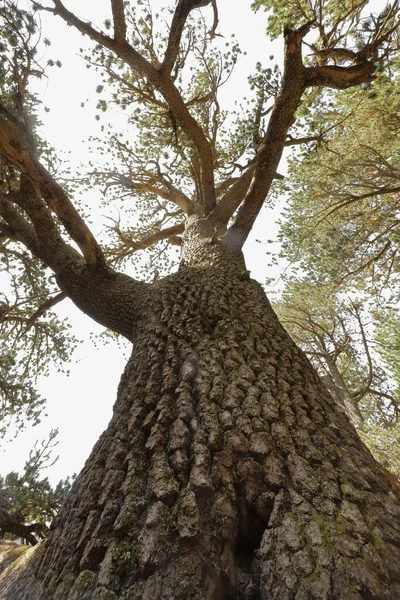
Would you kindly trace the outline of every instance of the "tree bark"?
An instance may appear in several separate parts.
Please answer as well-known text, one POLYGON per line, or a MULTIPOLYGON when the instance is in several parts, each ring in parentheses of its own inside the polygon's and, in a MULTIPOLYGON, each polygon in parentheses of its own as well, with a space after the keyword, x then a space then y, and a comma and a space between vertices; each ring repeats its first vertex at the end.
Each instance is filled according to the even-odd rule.
POLYGON ((371 456, 343 411, 330 396, 302 351, 296 347, 277 319, 260 285, 248 276, 241 253, 227 253, 220 244, 210 244, 205 238, 190 245, 187 237, 183 265, 178 272, 154 283, 148 309, 134 325, 132 354, 120 384, 113 417, 74 484, 68 500, 52 526, 50 537, 30 551, 28 560, 10 566, 0 582, 0 597, 10 600, 114 600, 213 600, 358 599, 393 600, 400 597, 400 502, 380 465, 371 456))
POLYGON ((347 387, 343 377, 333 359, 332 359, 327 352, 324 357, 324 360, 326 364, 326 375, 321 378, 331 394, 340 405, 342 406, 350 420, 356 429, 363 431, 364 429, 364 420, 357 399, 353 397, 347 387))

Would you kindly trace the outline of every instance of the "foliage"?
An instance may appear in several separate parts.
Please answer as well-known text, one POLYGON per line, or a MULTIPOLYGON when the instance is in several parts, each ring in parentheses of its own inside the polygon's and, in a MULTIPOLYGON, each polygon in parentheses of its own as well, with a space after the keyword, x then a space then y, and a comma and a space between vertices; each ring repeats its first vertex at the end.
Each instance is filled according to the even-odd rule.
MULTIPOLYGON (((24 526, 35 524, 34 532, 41 537, 46 536, 49 531, 48 527, 62 505, 71 486, 73 478, 61 479, 53 489, 48 479, 42 477, 42 471, 52 466, 59 458, 52 458, 52 451, 57 444, 55 440, 58 434, 58 429, 51 431, 47 440, 40 443, 36 442, 33 450, 31 450, 22 475, 15 472, 11 472, 4 476, 0 476, 0 495, 1 509, 6 510, 15 521, 24 526)), ((15 539, 19 536, 12 532, 4 532, 7 539, 15 539)))
MULTIPOLYGON (((88 67, 98 71, 103 79, 96 89, 99 96, 97 118, 103 121, 115 106, 126 113, 126 127, 120 132, 103 124, 104 137, 92 140, 93 153, 99 149, 105 157, 104 164, 95 166, 87 175, 89 186, 100 185, 104 194, 103 206, 109 210, 111 203, 118 218, 108 216, 106 256, 117 267, 127 265, 142 277, 152 281, 154 274, 164 275, 177 265, 178 249, 170 253, 171 245, 179 244, 188 205, 199 192, 196 149, 166 102, 151 83, 99 43, 90 54, 81 49, 88 67), (137 253, 146 249, 146 258, 142 264, 137 253)), ((230 78, 242 51, 234 37, 224 41, 210 37, 210 22, 199 12, 188 17, 171 78, 191 115, 200 126, 211 147, 214 165, 215 191, 219 201, 253 159, 254 154, 266 130, 266 121, 279 87, 280 75, 278 65, 264 67, 259 61, 249 78, 250 94, 236 109, 228 111, 224 106, 226 99, 221 89, 230 78)), ((159 27, 173 12, 168 6, 153 14, 150 1, 126 7, 126 18, 131 28, 130 41, 154 67, 159 67, 168 42, 168 31, 159 27)), ((111 22, 105 21, 105 30, 111 29, 111 22)))
MULTIPOLYGON (((43 269, 43 262, 30 254, 18 239, 13 228, 1 219, 0 224, 0 275, 2 279, 2 290, 0 296, 0 437, 5 435, 11 423, 17 432, 29 423, 34 425, 39 422, 45 401, 36 390, 36 380, 39 375, 47 375, 53 363, 60 369, 68 361, 76 342, 68 332, 69 326, 49 310, 59 301, 63 299, 49 272, 43 269)), ((61 66, 59 62, 49 59, 50 65, 43 67, 36 61, 40 34, 32 12, 20 9, 15 3, 3 1, 0 5, 0 17, 2 25, 2 35, 0 47, 0 90, 2 105, 19 121, 25 119, 29 122, 32 134, 31 142, 42 160, 51 166, 54 152, 36 135, 41 123, 38 116, 40 101, 25 88, 29 78, 42 78, 49 66, 61 66)), ((12 196, 20 187, 20 174, 13 166, 0 158, 0 202, 4 202, 4 195, 12 196)))
POLYGON ((362 438, 368 446, 375 458, 400 480, 400 424, 398 423, 387 428, 383 428, 377 425, 367 424, 365 431, 360 433, 362 438))
MULTIPOLYGON (((351 298, 348 292, 344 294, 337 293, 333 288, 318 288, 314 283, 293 279, 288 281, 280 302, 276 304, 277 313, 291 335, 310 357, 321 375, 330 374, 333 379, 340 375, 344 385, 354 400, 359 403, 368 395, 369 403, 368 419, 372 420, 375 414, 376 421, 383 425, 388 425, 398 421, 400 398, 394 384, 394 378, 389 366, 395 354, 395 345, 391 344, 383 332, 386 326, 389 310, 374 311, 368 302, 368 298, 351 298)), ((399 357, 397 348, 397 362, 399 357)))
POLYGON ((400 79, 381 76, 372 89, 352 90, 330 98, 319 112, 318 121, 322 120, 326 127, 336 124, 313 150, 305 150, 290 161, 288 177, 284 184, 289 200, 285 208, 280 236, 282 241, 282 256, 295 263, 310 278, 322 284, 329 281, 347 285, 352 284, 375 293, 389 287, 395 292, 398 288, 399 274, 398 206, 400 190, 399 135, 400 130, 399 109, 400 79))
POLYGON ((313 145, 303 148, 289 159, 288 176, 279 188, 288 199, 282 218, 280 236, 282 246, 281 257, 291 262, 285 280, 286 285, 278 310, 292 335, 300 344, 323 375, 329 388, 329 378, 337 367, 346 395, 358 403, 364 423, 364 438, 378 458, 398 474, 398 457, 391 447, 398 428, 399 383, 397 366, 399 362, 398 344, 395 338, 398 327, 396 307, 399 297, 398 231, 399 227, 398 203, 400 191, 399 166, 399 88, 398 61, 397 57, 388 59, 389 68, 379 72, 373 85, 369 84, 340 93, 326 92, 315 107, 311 113, 302 108, 297 125, 315 133, 316 139, 313 145))
POLYGON ((398 315, 391 309, 375 309, 368 297, 352 299, 348 290, 339 293, 332 287, 318 287, 314 282, 289 278, 281 297, 274 307, 282 323, 296 342, 308 355, 334 399, 344 408, 375 456, 396 474, 400 474, 397 446, 392 444, 398 434, 400 418, 399 370, 394 366, 400 363, 398 336, 398 315))

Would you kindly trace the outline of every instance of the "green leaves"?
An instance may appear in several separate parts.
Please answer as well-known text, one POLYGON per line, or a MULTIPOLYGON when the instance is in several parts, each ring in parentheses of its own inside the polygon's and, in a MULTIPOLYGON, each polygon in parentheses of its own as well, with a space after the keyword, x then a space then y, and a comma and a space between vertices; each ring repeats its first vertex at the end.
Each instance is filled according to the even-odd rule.
POLYGON ((53 367, 67 371, 67 365, 76 343, 75 338, 69 334, 69 325, 61 320, 53 313, 44 309, 50 298, 56 297, 57 288, 44 271, 39 261, 20 249, 18 244, 5 240, 0 246, 0 272, 5 292, 1 294, 0 327, 0 340, 1 344, 0 359, 0 437, 6 434, 11 424, 17 432, 29 424, 33 425, 39 422, 46 401, 36 392, 36 382, 39 375, 48 375, 53 367))
MULTIPOLYGON (((41 537, 45 537, 49 531, 48 527, 62 505, 71 486, 74 477, 59 481, 54 489, 47 478, 42 478, 42 471, 51 466, 57 461, 58 457, 53 458, 52 453, 58 442, 55 441, 59 431, 55 429, 50 432, 48 439, 41 442, 36 442, 34 447, 30 452, 22 475, 15 472, 11 472, 4 476, 0 476, 0 507, 8 513, 14 521, 24 526, 36 523, 34 531, 41 537)), ((16 535, 5 531, 7 539, 16 539, 16 535)))
POLYGON ((318 113, 313 113, 314 127, 326 131, 319 146, 293 158, 290 163, 289 174, 285 184, 289 199, 282 224, 281 237, 283 244, 283 255, 290 260, 299 261, 303 270, 316 280, 329 280, 348 284, 351 280, 357 285, 377 292, 390 281, 392 286, 397 285, 398 278, 397 241, 396 232, 399 224, 397 207, 400 190, 398 92, 399 80, 397 76, 392 80, 382 78, 371 87, 331 96, 332 103, 326 102, 318 113))

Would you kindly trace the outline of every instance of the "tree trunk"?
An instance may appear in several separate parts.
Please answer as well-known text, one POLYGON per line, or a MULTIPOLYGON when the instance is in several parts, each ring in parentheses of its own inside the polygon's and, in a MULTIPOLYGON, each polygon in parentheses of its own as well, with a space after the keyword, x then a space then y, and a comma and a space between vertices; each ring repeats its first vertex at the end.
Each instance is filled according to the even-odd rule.
POLYGON ((326 375, 321 378, 328 390, 334 398, 343 408, 354 427, 360 431, 364 431, 364 420, 357 399, 353 397, 347 387, 343 377, 336 364, 327 353, 324 357, 326 375))
POLYGON ((343 411, 332 400, 302 351, 298 349, 279 323, 260 285, 249 278, 240 254, 224 254, 219 244, 209 244, 207 252, 198 245, 177 273, 155 283, 147 315, 136 325, 132 355, 121 381, 113 417, 74 484, 68 500, 52 526, 51 536, 32 550, 25 564, 20 559, 0 584, 1 598, 39 600, 122 599, 126 600, 329 599, 400 599, 400 504, 383 471, 365 447, 343 411))

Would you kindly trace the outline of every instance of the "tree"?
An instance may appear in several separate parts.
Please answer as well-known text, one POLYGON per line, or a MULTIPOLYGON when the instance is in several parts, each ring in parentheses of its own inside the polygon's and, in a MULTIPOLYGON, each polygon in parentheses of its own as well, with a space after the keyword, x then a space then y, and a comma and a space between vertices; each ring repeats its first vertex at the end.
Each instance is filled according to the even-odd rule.
POLYGON ((398 248, 398 201, 400 192, 398 99, 400 82, 397 59, 391 66, 393 75, 380 73, 375 83, 363 89, 352 89, 340 95, 330 95, 319 109, 319 118, 314 123, 318 139, 313 148, 305 148, 302 153, 292 158, 288 176, 283 184, 289 197, 282 225, 281 236, 283 247, 282 256, 301 265, 301 269, 314 279, 346 286, 351 284, 370 290, 375 294, 388 287, 398 293, 399 271, 398 248))
MULTIPOLYGON (((285 60, 282 76, 260 66, 252 80, 256 98, 244 118, 230 119, 219 106, 218 92, 237 50, 222 58, 211 44, 218 27, 218 2, 211 0, 179 0, 170 14, 168 32, 159 31, 147 4, 137 3, 136 10, 121 0, 111 0, 111 16, 101 29, 71 13, 60 0, 53 0, 40 8, 60 17, 95 43, 92 61, 104 69, 107 84, 116 85, 116 98, 128 106, 138 101, 138 147, 118 146, 133 159, 125 174, 135 198, 135 210, 144 210, 144 222, 153 224, 143 240, 132 240, 118 222, 113 229, 122 245, 109 257, 97 241, 64 189, 42 162, 26 104, 26 84, 32 74, 32 27, 6 39, 13 74, 6 101, 0 105, 0 155, 19 182, 1 194, 0 215, 16 240, 53 272, 60 290, 92 318, 131 341, 133 352, 122 378, 112 420, 73 485, 65 505, 51 525, 51 534, 4 573, 0 587, 4 598, 205 598, 394 598, 399 594, 400 552, 400 503, 394 483, 370 454, 305 357, 279 323, 260 285, 250 278, 241 251, 272 184, 285 145, 300 141, 287 136, 299 106, 309 91, 329 87, 344 89, 370 82, 392 52, 397 29, 398 3, 388 8, 373 29, 363 29, 361 7, 350 5, 345 17, 340 14, 342 3, 331 2, 312 15, 308 3, 285 4, 284 14, 277 3, 265 2, 274 11, 275 29, 284 25, 285 60), (147 283, 112 269, 112 258, 167 238, 182 246, 179 271, 147 283), (314 26, 319 34, 314 55, 303 63, 302 42, 314 26), (175 222, 156 232, 155 220, 164 223, 173 209, 175 222), (338 52, 345 57, 340 65, 332 64, 338 52), (204 6, 204 22, 194 10, 204 6)), ((3 2, 5 16, 17 9, 14 3, 3 2)))
POLYGON ((398 476, 399 468, 398 443, 399 413, 398 374, 392 366, 399 364, 398 345, 395 338, 397 330, 397 316, 393 309, 379 310, 368 302, 368 298, 351 300, 343 289, 338 291, 332 286, 317 287, 305 279, 299 280, 293 277, 288 279, 280 299, 274 306, 279 318, 297 344, 303 349, 314 365, 335 401, 343 408, 350 420, 370 447, 375 456, 398 476))
POLYGON ((23 475, 13 472, 8 473, 5 477, 0 476, 0 526, 1 536, 12 540, 20 538, 25 540, 31 545, 36 545, 39 539, 46 537, 49 532, 48 524, 53 520, 62 505, 71 486, 70 478, 60 481, 53 490, 47 478, 41 478, 42 470, 51 466, 57 461, 58 457, 54 459, 51 454, 53 449, 58 443, 54 441, 58 434, 58 430, 52 430, 47 440, 35 444, 34 449, 30 451, 23 475))
MULTIPOLYGON (((304 147, 290 158, 288 175, 280 187, 287 197, 280 236, 282 244, 281 256, 291 262, 285 276, 285 287, 277 312, 292 336, 306 352, 323 376, 324 381, 339 403, 346 405, 355 425, 360 430, 367 425, 363 437, 386 465, 392 464, 394 471, 398 473, 398 458, 395 453, 397 434, 397 391, 393 391, 394 376, 393 367, 399 362, 395 344, 390 343, 389 327, 382 324, 391 321, 389 305, 398 303, 398 200, 399 196, 398 141, 399 126, 398 111, 398 56, 393 56, 389 72, 379 71, 374 84, 351 89, 339 94, 329 91, 318 105, 318 115, 306 108, 302 113, 298 127, 310 126, 316 138, 313 144, 304 147), (370 322, 369 331, 381 329, 386 334, 378 340, 362 333, 363 322, 370 322), (363 298, 361 313, 357 314, 352 298, 363 298), (384 355, 383 370, 378 366, 384 355)), ((364 27, 369 28, 378 21, 371 21, 365 21, 364 27)))

